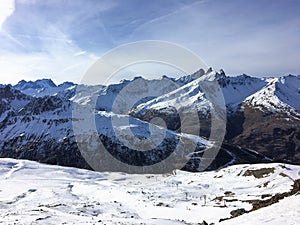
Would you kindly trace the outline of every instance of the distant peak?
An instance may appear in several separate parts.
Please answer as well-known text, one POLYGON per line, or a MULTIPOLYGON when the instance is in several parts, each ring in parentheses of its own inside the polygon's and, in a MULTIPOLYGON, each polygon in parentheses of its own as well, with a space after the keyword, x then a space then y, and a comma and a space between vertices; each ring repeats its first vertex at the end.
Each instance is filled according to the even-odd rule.
POLYGON ((213 68, 211 67, 210 66, 206 73, 210 73, 213 72, 213 68))
POLYGON ((75 85, 75 83, 67 81, 65 82, 64 82, 58 85, 58 87, 70 87, 75 85))
POLYGON ((222 69, 220 69, 219 74, 224 75, 226 75, 224 70, 222 69))
POLYGON ((50 87, 56 87, 56 84, 50 79, 39 79, 34 82, 35 83, 39 84, 48 85, 50 87))
POLYGON ((300 75, 297 75, 289 74, 282 77, 295 78, 300 78, 300 75))
POLYGON ((166 75, 164 75, 160 78, 165 79, 171 79, 166 75))
POLYGON ((15 86, 21 86, 29 82, 26 82, 28 81, 22 80, 18 82, 15 86))
POLYGON ((132 79, 134 80, 141 79, 145 79, 143 77, 139 75, 140 76, 136 76, 132 79))
POLYGON ((57 87, 55 83, 50 79, 39 79, 35 81, 29 81, 21 80, 17 85, 13 86, 15 88, 20 90, 33 89, 37 89, 53 87, 57 87))

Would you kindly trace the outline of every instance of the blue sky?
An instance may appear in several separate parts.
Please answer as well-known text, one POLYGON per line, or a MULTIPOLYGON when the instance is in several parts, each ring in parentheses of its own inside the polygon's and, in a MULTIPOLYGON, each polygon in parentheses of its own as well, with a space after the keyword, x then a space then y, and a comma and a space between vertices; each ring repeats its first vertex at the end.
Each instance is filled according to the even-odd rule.
POLYGON ((22 79, 31 80, 42 78, 51 78, 58 83, 68 80, 78 82, 92 63, 103 54, 113 48, 129 42, 144 40, 160 40, 173 42, 191 50, 197 54, 210 66, 217 70, 223 68, 227 74, 234 75, 244 73, 255 76, 279 76, 291 73, 300 75, 300 2, 296 0, 255 0, 251 1, 235 0, 143 0, 1 0, 0 7, 0 83, 15 83, 22 79))

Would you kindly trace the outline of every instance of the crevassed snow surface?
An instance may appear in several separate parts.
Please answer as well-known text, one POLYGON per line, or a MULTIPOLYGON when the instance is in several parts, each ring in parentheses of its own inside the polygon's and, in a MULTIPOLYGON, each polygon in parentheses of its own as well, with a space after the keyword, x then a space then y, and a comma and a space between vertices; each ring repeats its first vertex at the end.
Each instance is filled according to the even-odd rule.
MULTIPOLYGON (((218 224, 219 219, 230 217, 230 212, 238 208, 251 209, 251 204, 243 201, 248 200, 261 199, 263 194, 273 194, 286 192, 290 190, 294 179, 299 179, 300 166, 274 164, 240 165, 233 166, 217 171, 198 173, 192 173, 177 171, 176 175, 130 175, 122 173, 101 173, 73 168, 45 165, 30 161, 9 159, 0 159, 0 223, 5 224, 136 224, 197 224, 203 221, 218 224), (247 170, 255 170, 265 168, 274 168, 274 172, 266 173, 263 177, 259 178, 244 175, 247 170)), ((299 195, 286 198, 271 206, 220 223, 221 224, 261 224, 267 222, 271 224, 282 224, 284 218, 285 224, 296 224, 300 215, 299 208, 299 195)))

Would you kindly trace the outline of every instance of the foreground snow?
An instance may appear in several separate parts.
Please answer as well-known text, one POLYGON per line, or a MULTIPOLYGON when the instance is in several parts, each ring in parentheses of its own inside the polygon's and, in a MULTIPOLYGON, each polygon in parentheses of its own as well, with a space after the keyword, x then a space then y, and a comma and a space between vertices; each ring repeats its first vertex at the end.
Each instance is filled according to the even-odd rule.
POLYGON ((255 224, 262 225, 279 225, 283 224, 290 225, 295 225, 299 224, 300 212, 300 195, 296 195, 288 198, 283 199, 278 203, 270 206, 239 217, 228 220, 220 224, 229 225, 236 224, 247 225, 251 225, 255 224))
MULTIPOLYGON (((252 204, 247 201, 266 199, 278 193, 288 192, 292 187, 295 179, 299 179, 300 166, 277 164, 239 165, 233 166, 217 171, 198 173, 191 173, 180 171, 175 175, 131 175, 119 173, 100 173, 79 169, 45 165, 29 161, 9 159, 0 159, 0 223, 5 224, 137 224, 198 224, 204 220, 210 223, 219 224, 219 219, 232 217, 230 212, 237 209, 251 210, 252 204)), ((300 214, 300 195, 293 195, 267 207, 221 222, 220 224, 284 224, 296 224, 300 214)))

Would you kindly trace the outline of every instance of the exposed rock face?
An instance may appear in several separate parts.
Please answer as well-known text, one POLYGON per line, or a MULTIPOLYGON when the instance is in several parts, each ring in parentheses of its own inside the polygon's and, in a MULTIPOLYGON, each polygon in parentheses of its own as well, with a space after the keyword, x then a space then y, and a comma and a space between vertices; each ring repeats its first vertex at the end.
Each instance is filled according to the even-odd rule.
POLYGON ((230 139, 231 143, 239 145, 248 148, 254 149, 263 154, 276 161, 283 162, 287 162, 299 164, 300 162, 300 144, 299 140, 300 124, 300 109, 299 104, 300 100, 300 96, 297 92, 300 85, 300 76, 290 76, 278 78, 273 78, 265 79, 268 83, 260 90, 246 98, 240 105, 243 108, 242 115, 244 119, 241 132, 230 139))
POLYGON ((254 149, 259 152, 278 162, 287 162, 299 164, 300 162, 300 120, 296 118, 290 117, 283 113, 275 113, 267 111, 262 111, 253 107, 245 106, 243 111, 244 121, 241 133, 230 140, 233 144, 242 146, 242 147, 254 149))

